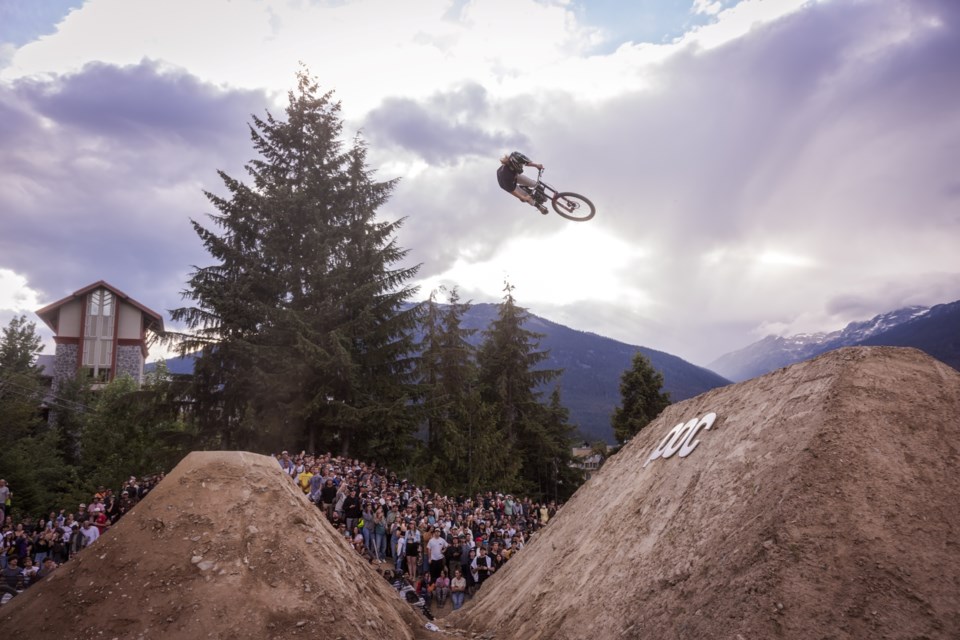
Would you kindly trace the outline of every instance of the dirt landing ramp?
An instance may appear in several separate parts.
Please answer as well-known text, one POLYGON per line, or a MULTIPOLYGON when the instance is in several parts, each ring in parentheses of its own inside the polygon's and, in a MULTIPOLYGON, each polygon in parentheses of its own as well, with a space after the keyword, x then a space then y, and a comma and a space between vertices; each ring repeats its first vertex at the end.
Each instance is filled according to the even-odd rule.
POLYGON ((303 638, 346 639, 419 638, 439 636, 423 630, 426 620, 401 601, 389 584, 353 552, 269 457, 242 452, 198 452, 188 455, 166 479, 99 541, 0 610, 0 637, 32 639, 232 639, 303 638))
POLYGON ((960 373, 914 349, 848 348, 673 405, 615 456, 572 499, 538 538, 489 582, 471 606, 443 621, 494 638, 767 640, 772 639, 960 639, 960 492, 958 449, 960 445, 960 373), (702 426, 691 441, 678 435, 664 455, 645 464, 673 427, 712 413, 718 417, 709 430, 702 426))

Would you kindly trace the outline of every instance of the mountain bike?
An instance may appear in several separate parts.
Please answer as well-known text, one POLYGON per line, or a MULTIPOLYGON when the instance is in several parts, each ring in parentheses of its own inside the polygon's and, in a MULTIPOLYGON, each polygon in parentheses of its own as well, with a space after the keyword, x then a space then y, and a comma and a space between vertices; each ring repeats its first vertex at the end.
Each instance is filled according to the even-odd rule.
POLYGON ((566 219, 574 221, 586 221, 592 219, 596 212, 595 205, 585 196, 572 192, 561 192, 542 181, 543 169, 539 169, 536 186, 532 189, 521 185, 522 189, 534 198, 535 205, 543 214, 548 213, 544 203, 549 200, 555 212, 566 219))

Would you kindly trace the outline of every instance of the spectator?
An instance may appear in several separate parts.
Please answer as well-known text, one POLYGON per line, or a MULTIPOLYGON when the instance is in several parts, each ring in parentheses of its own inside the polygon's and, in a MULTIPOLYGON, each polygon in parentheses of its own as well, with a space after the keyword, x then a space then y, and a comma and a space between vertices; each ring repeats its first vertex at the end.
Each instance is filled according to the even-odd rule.
POLYGON ((343 512, 348 530, 352 531, 362 516, 362 507, 355 488, 351 487, 348 495, 343 504, 343 512))
POLYGON ((434 583, 434 594, 438 608, 442 608, 449 597, 451 592, 450 579, 448 578, 446 569, 442 569, 440 574, 434 583))
POLYGON ((445 539, 440 535, 440 531, 438 528, 433 530, 433 534, 427 544, 427 551, 429 558, 429 571, 434 582, 440 576, 445 564, 445 551, 449 545, 445 539))
POLYGON ((51 557, 48 557, 44 559, 43 563, 38 572, 36 577, 38 581, 48 576, 58 567, 58 563, 51 557))
POLYGON ((386 516, 382 507, 377 507, 373 519, 373 531, 375 556, 378 562, 384 561, 386 554, 386 543, 387 525, 386 516))
POLYGON ((13 494, 5 479, 0 479, 0 523, 5 522, 10 512, 10 508, 13 494))
POLYGON ((69 541, 69 555, 73 556, 81 550, 87 545, 87 538, 80 529, 80 525, 75 522, 72 525, 69 541))
POLYGON ((100 534, 98 528, 94 526, 90 519, 84 521, 83 525, 80 529, 81 534, 83 535, 86 541, 83 547, 89 546, 99 538, 100 534))
POLYGON ((372 501, 366 500, 363 505, 361 518, 362 520, 362 533, 365 547, 372 557, 376 555, 373 551, 374 543, 374 532, 375 528, 374 521, 374 509, 372 501))
POLYGON ((36 579, 39 568, 33 562, 32 558, 28 555, 23 558, 23 565, 21 572, 23 583, 23 588, 29 587, 36 579))
POLYGON ((293 477, 295 474, 295 469, 296 467, 294 463, 291 459, 288 451, 282 451, 279 461, 282 470, 289 476, 293 477))
POLYGON ((104 533, 112 525, 106 513, 104 512, 99 513, 93 523, 98 532, 98 537, 104 533))
POLYGON ((13 589, 23 589, 23 584, 22 572, 19 564, 19 560, 16 556, 8 557, 7 565, 0 573, 4 584, 13 589))
POLYGON ((87 509, 87 505, 84 503, 80 503, 77 512, 73 514, 73 518, 75 522, 80 523, 84 522, 89 516, 87 509))
POLYGON ((478 587, 479 583, 479 575, 476 570, 476 561, 477 554, 476 549, 471 548, 465 558, 461 562, 465 569, 464 577, 466 578, 467 586, 467 593, 472 596, 478 587))
POLYGON ((456 610, 462 607, 466 593, 467 586, 466 581, 460 568, 459 567, 455 569, 454 577, 450 582, 451 597, 453 604, 453 610, 456 610))
POLYGON ((482 585, 494 571, 492 560, 486 552, 485 548, 481 546, 476 557, 472 560, 471 565, 474 574, 474 578, 477 583, 478 590, 482 585))
POLYGON ((405 562, 406 554, 406 527, 402 525, 396 530, 396 541, 393 547, 394 551, 395 566, 397 573, 402 573, 403 569, 402 563, 405 562))
POLYGON ((415 579, 417 575, 417 564, 420 548, 421 538, 421 534, 418 528, 412 523, 410 523, 405 534, 405 552, 407 564, 407 571, 408 575, 411 580, 415 579))
POLYGON ((50 553, 54 534, 52 529, 47 529, 45 526, 43 531, 38 533, 37 538, 33 546, 34 561, 38 567, 42 566, 43 561, 50 553))
POLYGON ((431 601, 433 596, 434 586, 429 573, 425 571, 416 582, 415 591, 424 601, 424 609, 429 610, 431 601))
POLYGON ((320 491, 320 503, 322 508, 328 519, 332 519, 333 515, 333 509, 337 496, 337 488, 334 484, 332 479, 329 478, 325 480, 323 488, 320 491))
POLYGON ((87 508, 87 512, 89 517, 94 521, 99 514, 104 513, 106 509, 101 497, 95 496, 93 500, 87 508))

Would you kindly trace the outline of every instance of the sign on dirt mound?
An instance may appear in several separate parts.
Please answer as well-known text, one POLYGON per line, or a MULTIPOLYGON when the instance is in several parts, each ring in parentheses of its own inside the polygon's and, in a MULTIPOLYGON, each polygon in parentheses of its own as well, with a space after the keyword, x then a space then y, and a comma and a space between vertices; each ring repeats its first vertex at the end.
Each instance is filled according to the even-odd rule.
POLYGON ((960 484, 957 480, 960 413, 960 373, 916 350, 876 347, 842 349, 741 384, 717 389, 669 407, 582 487, 542 533, 488 582, 472 604, 445 622, 498 638, 630 638, 740 640, 763 638, 960 638, 960 484))
POLYGON ((148 496, 101 538, 50 576, 11 601, 0 613, 0 636, 14 638, 230 639, 305 638, 422 638, 424 620, 399 598, 396 592, 344 542, 270 457, 240 452, 198 452, 189 455, 148 496))

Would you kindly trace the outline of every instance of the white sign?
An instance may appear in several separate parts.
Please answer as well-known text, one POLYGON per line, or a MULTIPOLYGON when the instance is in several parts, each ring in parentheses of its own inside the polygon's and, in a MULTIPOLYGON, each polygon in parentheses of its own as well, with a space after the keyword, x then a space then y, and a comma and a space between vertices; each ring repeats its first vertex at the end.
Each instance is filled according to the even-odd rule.
POLYGON ((651 453, 643 467, 647 466, 650 462, 659 458, 669 458, 676 453, 681 457, 686 457, 696 448, 700 441, 694 439, 701 429, 709 430, 716 420, 716 413, 711 412, 700 418, 695 418, 685 423, 677 424, 651 453))

